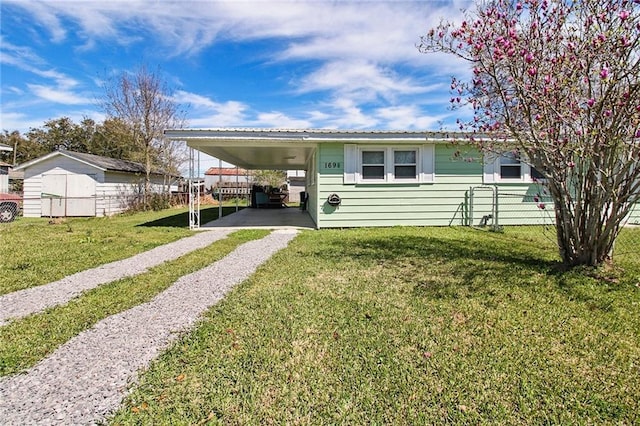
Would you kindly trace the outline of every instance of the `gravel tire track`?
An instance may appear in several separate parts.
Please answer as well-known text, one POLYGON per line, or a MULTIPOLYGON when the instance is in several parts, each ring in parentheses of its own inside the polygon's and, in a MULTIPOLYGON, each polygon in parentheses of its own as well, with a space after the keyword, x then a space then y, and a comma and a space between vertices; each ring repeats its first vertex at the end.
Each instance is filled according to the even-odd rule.
POLYGON ((143 368, 181 334, 193 327, 203 312, 223 298, 230 289, 247 278, 276 252, 286 247, 296 234, 295 230, 279 230, 259 240, 247 242, 222 259, 201 270, 183 277, 151 301, 107 318, 69 341, 26 373, 0 379, 0 418, 3 425, 23 425, 94 424, 102 422, 117 408, 126 394, 129 385, 135 381, 138 371, 143 368))
POLYGON ((231 232, 228 230, 216 230, 212 231, 204 231, 192 236, 159 246, 147 251, 122 260, 116 261, 73 274, 55 282, 18 291, 0 296, 0 326, 7 324, 10 320, 27 316, 57 305, 63 304, 85 291, 113 281, 143 273, 155 266, 177 258, 192 251, 205 247, 216 241, 225 237, 231 232))

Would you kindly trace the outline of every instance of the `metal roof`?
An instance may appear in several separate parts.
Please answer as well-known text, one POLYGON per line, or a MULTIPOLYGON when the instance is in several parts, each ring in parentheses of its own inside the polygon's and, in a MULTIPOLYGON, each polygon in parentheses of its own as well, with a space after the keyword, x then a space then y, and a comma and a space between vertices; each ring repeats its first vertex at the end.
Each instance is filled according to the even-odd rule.
POLYGON ((193 129, 168 129, 163 132, 168 139, 183 141, 190 147, 227 162, 248 169, 305 170, 319 144, 332 143, 410 144, 433 143, 445 143, 459 137, 460 133, 411 130, 379 130, 260 128, 225 127, 227 128, 193 129))
MULTIPOLYGON (((145 166, 139 163, 127 160, 118 159, 91 154, 65 150, 59 150, 50 153, 38 158, 31 160, 16 167, 16 171, 61 154, 62 155, 85 163, 93 167, 107 171, 113 171, 131 173, 145 173, 145 166)), ((155 170, 152 174, 162 174, 162 172, 155 170)))
POLYGON ((64 150, 60 150, 61 153, 76 159, 81 160, 105 170, 135 173, 145 173, 145 166, 139 163, 127 160, 117 159, 108 157, 100 156, 94 154, 82 153, 64 150))
POLYGON ((381 138, 410 138, 449 139, 461 135, 454 132, 431 131, 421 130, 367 130, 345 129, 303 129, 281 128, 254 128, 228 127, 223 128, 179 129, 166 129, 164 132, 166 136, 172 139, 196 137, 207 138, 228 138, 232 137, 267 139, 271 138, 280 139, 320 139, 349 139, 370 138, 374 139, 381 138))

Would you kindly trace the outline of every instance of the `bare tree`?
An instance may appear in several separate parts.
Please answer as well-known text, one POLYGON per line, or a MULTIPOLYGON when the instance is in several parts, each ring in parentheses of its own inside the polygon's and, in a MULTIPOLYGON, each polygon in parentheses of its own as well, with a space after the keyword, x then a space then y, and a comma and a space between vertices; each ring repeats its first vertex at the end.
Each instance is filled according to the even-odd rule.
POLYGON ((173 93, 158 72, 150 72, 144 64, 134 73, 125 72, 115 78, 107 80, 104 86, 105 96, 100 104, 109 118, 118 119, 128 124, 131 129, 134 143, 141 154, 141 162, 145 165, 144 202, 151 191, 151 173, 163 165, 159 160, 168 153, 162 149, 166 146, 164 142, 163 130, 167 128, 181 128, 184 123, 184 112, 179 105, 172 98, 173 93))

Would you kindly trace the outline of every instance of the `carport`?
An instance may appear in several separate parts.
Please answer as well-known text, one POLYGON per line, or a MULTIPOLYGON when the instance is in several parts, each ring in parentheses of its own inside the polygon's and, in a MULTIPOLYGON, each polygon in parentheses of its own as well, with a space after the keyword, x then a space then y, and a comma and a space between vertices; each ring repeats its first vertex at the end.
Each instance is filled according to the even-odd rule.
POLYGON ((316 229, 315 224, 307 212, 296 208, 270 209, 261 209, 245 208, 235 213, 224 216, 216 220, 201 225, 200 229, 217 228, 215 229, 226 228, 270 229, 276 228, 281 229, 316 229))
MULTIPOLYGON (((190 228, 196 229, 201 227, 199 197, 202 180, 198 175, 199 168, 199 152, 204 153, 247 170, 310 170, 317 147, 317 141, 314 137, 315 132, 278 129, 254 129, 226 128, 224 129, 193 129, 165 130, 165 135, 168 139, 186 142, 189 149, 189 190, 190 228)), ((246 209, 201 226, 206 227, 287 227, 316 228, 316 222, 310 212, 292 208, 281 209, 246 209)))

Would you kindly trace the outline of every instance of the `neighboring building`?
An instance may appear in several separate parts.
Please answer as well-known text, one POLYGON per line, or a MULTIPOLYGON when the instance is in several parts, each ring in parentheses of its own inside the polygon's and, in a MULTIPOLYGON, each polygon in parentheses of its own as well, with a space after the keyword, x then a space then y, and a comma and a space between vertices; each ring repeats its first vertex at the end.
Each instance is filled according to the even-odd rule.
POLYGON ((244 169, 233 167, 212 167, 204 172, 204 184, 207 189, 217 186, 219 182, 232 183, 239 182, 237 183, 246 184, 251 182, 251 177, 248 171, 244 169))
MULTIPOLYGON (((209 130, 166 130, 165 135, 171 139, 184 140, 193 148, 248 169, 306 170, 305 185, 308 196, 307 209, 317 228, 408 225, 427 226, 463 225, 489 223, 489 215, 499 214, 499 224, 529 224, 554 223, 553 210, 548 198, 537 194, 543 191, 529 166, 508 155, 485 158, 472 147, 452 143, 453 137, 443 132, 398 131, 237 129, 213 129, 209 130), (546 209, 540 209, 540 203, 550 204, 546 209), (499 206, 495 198, 496 193, 500 193, 499 206), (465 151, 461 159, 456 151, 465 151)), ((637 208, 632 221, 640 221, 640 212, 637 208)))
MULTIPOLYGON (((144 187, 145 167, 141 164, 129 161, 70 151, 59 150, 17 166, 15 170, 24 172, 24 198, 23 213, 25 217, 56 216, 106 216, 115 214, 126 210, 133 199, 140 196, 144 187)), ((159 192, 176 189, 176 182, 165 182, 165 176, 159 173, 152 173, 152 191, 159 192)))
POLYGON ((301 202, 301 195, 306 192, 306 175, 304 170, 288 170, 287 173, 288 201, 294 203, 301 202))

